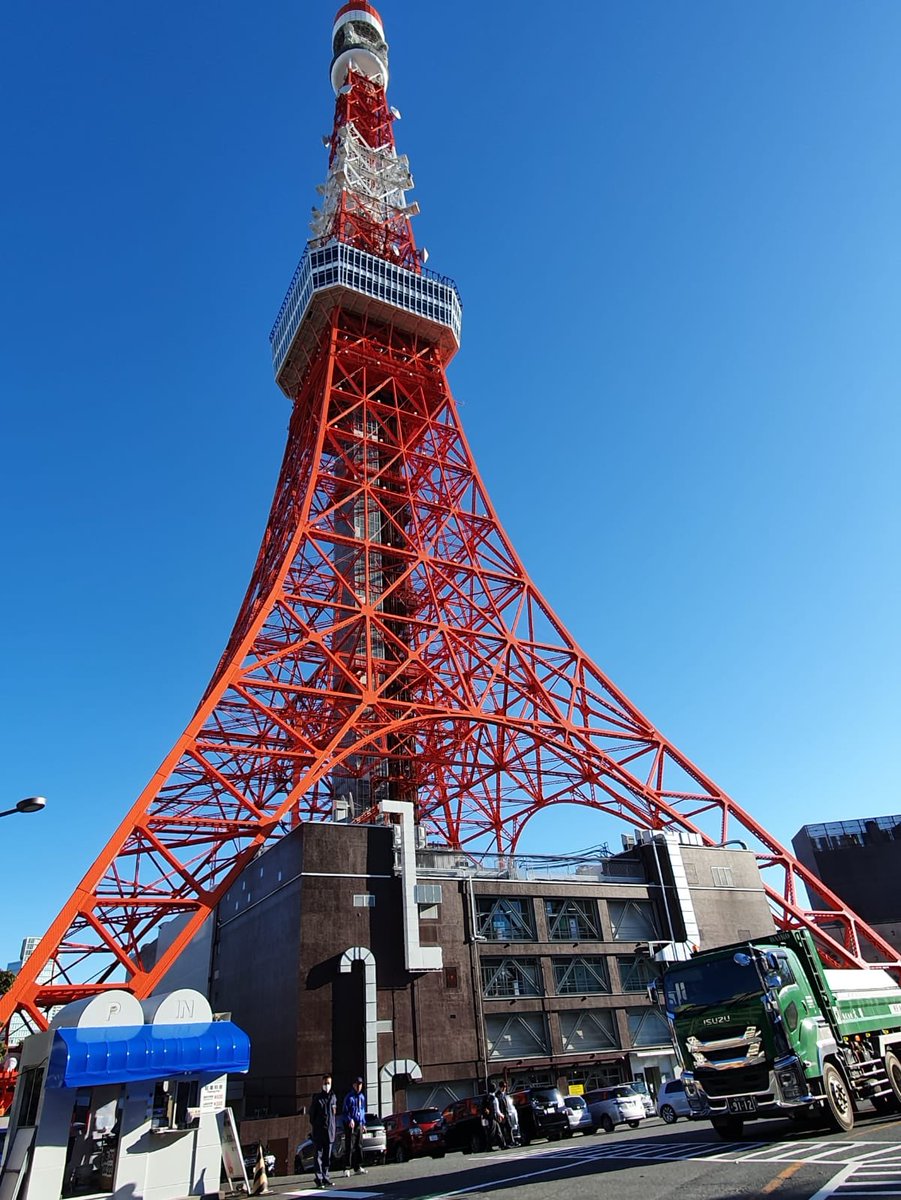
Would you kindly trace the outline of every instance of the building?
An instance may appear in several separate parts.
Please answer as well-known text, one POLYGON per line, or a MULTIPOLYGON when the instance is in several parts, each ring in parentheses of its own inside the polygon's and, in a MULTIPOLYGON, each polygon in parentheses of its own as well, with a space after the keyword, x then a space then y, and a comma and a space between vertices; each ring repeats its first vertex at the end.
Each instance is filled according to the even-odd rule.
POLYGON ((484 1088, 486 1078, 506 1077, 512 1084, 597 1085, 642 1077, 653 1089, 678 1072, 666 1022, 646 992, 659 967, 649 956, 663 947, 709 946, 765 934, 774 928, 753 853, 743 849, 703 847, 689 834, 640 834, 622 854, 571 859, 473 857, 439 846, 406 848, 402 828, 388 824, 304 823, 260 855, 235 883, 219 906, 212 946, 210 997, 214 1010, 228 1013, 251 1037, 253 1060, 236 1108, 271 1145, 306 1133, 306 1120, 299 1121, 324 1069, 332 1070, 339 1091, 358 1074, 364 1075, 371 1108, 384 1114, 411 1106, 443 1105, 484 1088), (405 859, 414 866, 414 878, 405 878, 405 859))
MULTIPOLYGON (((868 923, 895 949, 901 951, 901 814, 803 826, 793 838, 792 843, 797 858, 868 923)), ((811 907, 823 907, 819 899, 809 888, 811 907)))

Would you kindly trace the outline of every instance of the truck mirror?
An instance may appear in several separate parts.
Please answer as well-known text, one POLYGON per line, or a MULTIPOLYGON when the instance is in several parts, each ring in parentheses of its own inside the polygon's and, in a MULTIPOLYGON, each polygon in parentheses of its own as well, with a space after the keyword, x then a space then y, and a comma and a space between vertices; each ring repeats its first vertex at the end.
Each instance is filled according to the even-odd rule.
POLYGON ((750 966, 752 961, 751 956, 744 952, 736 952, 733 957, 733 961, 738 965, 744 967, 750 966))

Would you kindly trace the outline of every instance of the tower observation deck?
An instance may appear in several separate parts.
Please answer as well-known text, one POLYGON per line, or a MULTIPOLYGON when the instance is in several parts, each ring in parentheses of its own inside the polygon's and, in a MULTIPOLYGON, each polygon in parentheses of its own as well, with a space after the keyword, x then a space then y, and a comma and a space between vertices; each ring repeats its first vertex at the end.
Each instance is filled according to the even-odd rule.
POLYGON ((428 271, 412 234, 411 169, 393 141, 398 112, 387 104, 388 49, 380 16, 366 0, 341 6, 333 25, 330 77, 336 100, 326 174, 308 245, 270 335, 278 387, 293 402, 287 444, 262 543, 230 638, 192 718, 136 802, 123 801, 124 817, 0 1002, 0 1027, 16 1012, 29 1028, 44 1028, 51 1008, 114 987, 149 996, 255 854, 298 822, 342 819, 368 823, 411 807, 420 840, 458 852, 512 854, 531 817, 556 805, 582 805, 646 830, 687 830, 709 846, 739 838, 755 851, 777 925, 811 930, 826 961, 840 967, 880 962, 901 975, 897 952, 656 728, 587 655, 534 584, 497 516, 464 434, 445 369, 460 343, 461 302, 453 282, 428 271), (177 915, 184 922, 165 950, 156 955, 158 926, 177 915), (819 900, 816 912, 803 906, 808 883, 819 900))

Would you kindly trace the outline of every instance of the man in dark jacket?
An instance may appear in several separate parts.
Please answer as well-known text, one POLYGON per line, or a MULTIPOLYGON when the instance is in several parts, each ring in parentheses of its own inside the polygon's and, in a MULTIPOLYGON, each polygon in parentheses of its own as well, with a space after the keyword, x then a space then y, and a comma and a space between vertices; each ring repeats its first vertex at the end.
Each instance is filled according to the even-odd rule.
POLYGON ((322 1078, 322 1088, 312 1098, 310 1108, 311 1137, 315 1151, 315 1185, 319 1188, 331 1186, 329 1175, 332 1147, 336 1136, 336 1097, 332 1089, 332 1080, 330 1074, 324 1074, 322 1078))

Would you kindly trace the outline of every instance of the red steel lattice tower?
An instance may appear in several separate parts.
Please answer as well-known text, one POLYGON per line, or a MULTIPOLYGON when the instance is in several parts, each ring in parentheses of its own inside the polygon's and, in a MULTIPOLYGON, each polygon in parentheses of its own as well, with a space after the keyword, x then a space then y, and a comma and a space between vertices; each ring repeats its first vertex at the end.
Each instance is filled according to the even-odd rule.
POLYGON ((331 77, 337 100, 327 176, 310 240, 271 335, 276 380, 293 404, 288 443, 263 543, 231 638, 191 722, 0 1002, 0 1025, 16 1010, 32 1027, 44 1027, 47 1008, 109 987, 126 986, 142 997, 152 990, 228 887, 266 841, 297 820, 372 819, 384 799, 409 801, 427 834, 455 847, 512 852, 529 817, 553 804, 581 803, 651 830, 685 829, 714 845, 739 836, 756 849, 778 924, 811 928, 829 962, 860 966, 866 953, 899 970, 896 953, 816 879, 823 910, 806 911, 798 888, 812 877, 789 853, 660 733, 585 655, 535 588, 496 516, 464 436, 444 370, 459 344, 461 308, 454 283, 425 270, 411 230, 410 164, 394 150, 395 111, 387 105, 388 53, 379 13, 367 2, 352 0, 335 18, 331 77), (177 913, 187 916, 179 936, 151 967, 142 955, 161 923, 177 913))

